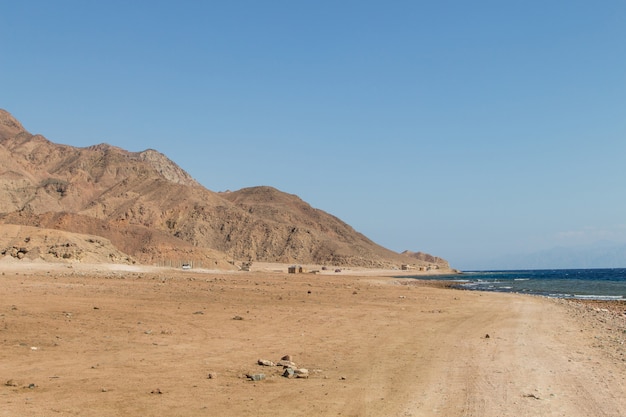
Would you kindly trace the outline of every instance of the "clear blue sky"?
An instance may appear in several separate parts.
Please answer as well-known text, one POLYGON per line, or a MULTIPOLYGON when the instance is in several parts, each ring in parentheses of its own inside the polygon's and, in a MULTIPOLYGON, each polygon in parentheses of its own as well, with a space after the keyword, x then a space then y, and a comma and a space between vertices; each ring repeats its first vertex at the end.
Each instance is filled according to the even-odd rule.
POLYGON ((626 0, 583 1, 295 1, 22 1, 4 1, 0 10, 0 106, 15 115, 31 133, 40 133, 54 142, 78 146, 106 142, 135 152, 151 147, 166 154, 210 190, 219 191, 266 184, 297 195, 314 206, 337 216, 375 241, 395 251, 421 250, 446 258, 457 268, 488 268, 490 256, 605 240, 626 241, 626 0))

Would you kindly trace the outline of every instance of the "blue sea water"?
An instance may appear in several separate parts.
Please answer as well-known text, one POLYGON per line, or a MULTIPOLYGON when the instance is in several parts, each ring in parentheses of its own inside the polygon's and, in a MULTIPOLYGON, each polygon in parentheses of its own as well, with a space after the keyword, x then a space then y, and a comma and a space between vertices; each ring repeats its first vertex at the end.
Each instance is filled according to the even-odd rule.
MULTIPOLYGON (((468 271, 461 274, 428 277, 429 279, 454 281, 457 287, 463 289, 502 292, 510 292, 530 294, 561 298, 612 300, 626 300, 626 268, 616 268, 612 269, 572 269, 538 270, 496 271, 468 271)), ((411 278, 424 279, 424 276, 415 276, 411 278)))

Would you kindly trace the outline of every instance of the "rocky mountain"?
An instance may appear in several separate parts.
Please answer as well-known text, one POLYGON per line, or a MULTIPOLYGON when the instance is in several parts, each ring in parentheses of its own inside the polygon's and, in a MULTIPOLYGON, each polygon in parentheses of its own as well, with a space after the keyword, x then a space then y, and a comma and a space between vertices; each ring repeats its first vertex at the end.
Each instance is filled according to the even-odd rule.
POLYGON ((449 268, 449 264, 445 259, 438 257, 422 252, 414 252, 406 250, 401 253, 401 254, 417 260, 422 263, 430 264, 434 265, 438 265, 443 268, 449 268))
POLYGON ((391 267, 406 264, 417 266, 433 264, 448 268, 447 262, 437 257, 398 254, 376 244, 334 216, 314 208, 294 195, 287 194, 270 187, 254 187, 232 192, 216 193, 206 189, 166 156, 154 150, 131 152, 106 144, 80 148, 52 143, 42 136, 31 134, 6 111, 0 109, 0 222, 98 236, 106 239, 117 249, 138 262, 157 264, 198 263, 205 267, 228 267, 231 260, 378 267, 391 267))

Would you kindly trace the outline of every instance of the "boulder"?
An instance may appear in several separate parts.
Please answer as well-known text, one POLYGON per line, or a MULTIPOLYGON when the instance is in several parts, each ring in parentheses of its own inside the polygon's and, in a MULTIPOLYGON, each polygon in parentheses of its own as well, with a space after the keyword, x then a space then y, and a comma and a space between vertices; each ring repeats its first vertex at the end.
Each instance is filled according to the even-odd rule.
POLYGON ((275 365, 285 367, 297 368, 296 364, 294 362, 286 360, 281 360, 275 365))

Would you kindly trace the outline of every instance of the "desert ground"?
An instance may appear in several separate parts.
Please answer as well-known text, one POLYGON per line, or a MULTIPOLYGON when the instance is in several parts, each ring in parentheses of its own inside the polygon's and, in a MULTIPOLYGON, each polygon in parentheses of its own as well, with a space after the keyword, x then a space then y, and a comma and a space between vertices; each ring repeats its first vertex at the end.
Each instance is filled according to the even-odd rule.
POLYGON ((589 304, 527 296, 454 290, 437 283, 389 277, 399 271, 332 270, 317 274, 287 274, 285 266, 263 265, 247 273, 126 266, 33 263, 0 260, 0 417, 33 416, 500 416, 601 416, 622 417, 626 415, 626 307, 622 304, 589 304), (281 365, 259 365, 259 360, 277 362, 288 354, 296 369, 308 369, 308 378, 287 378, 281 365))

